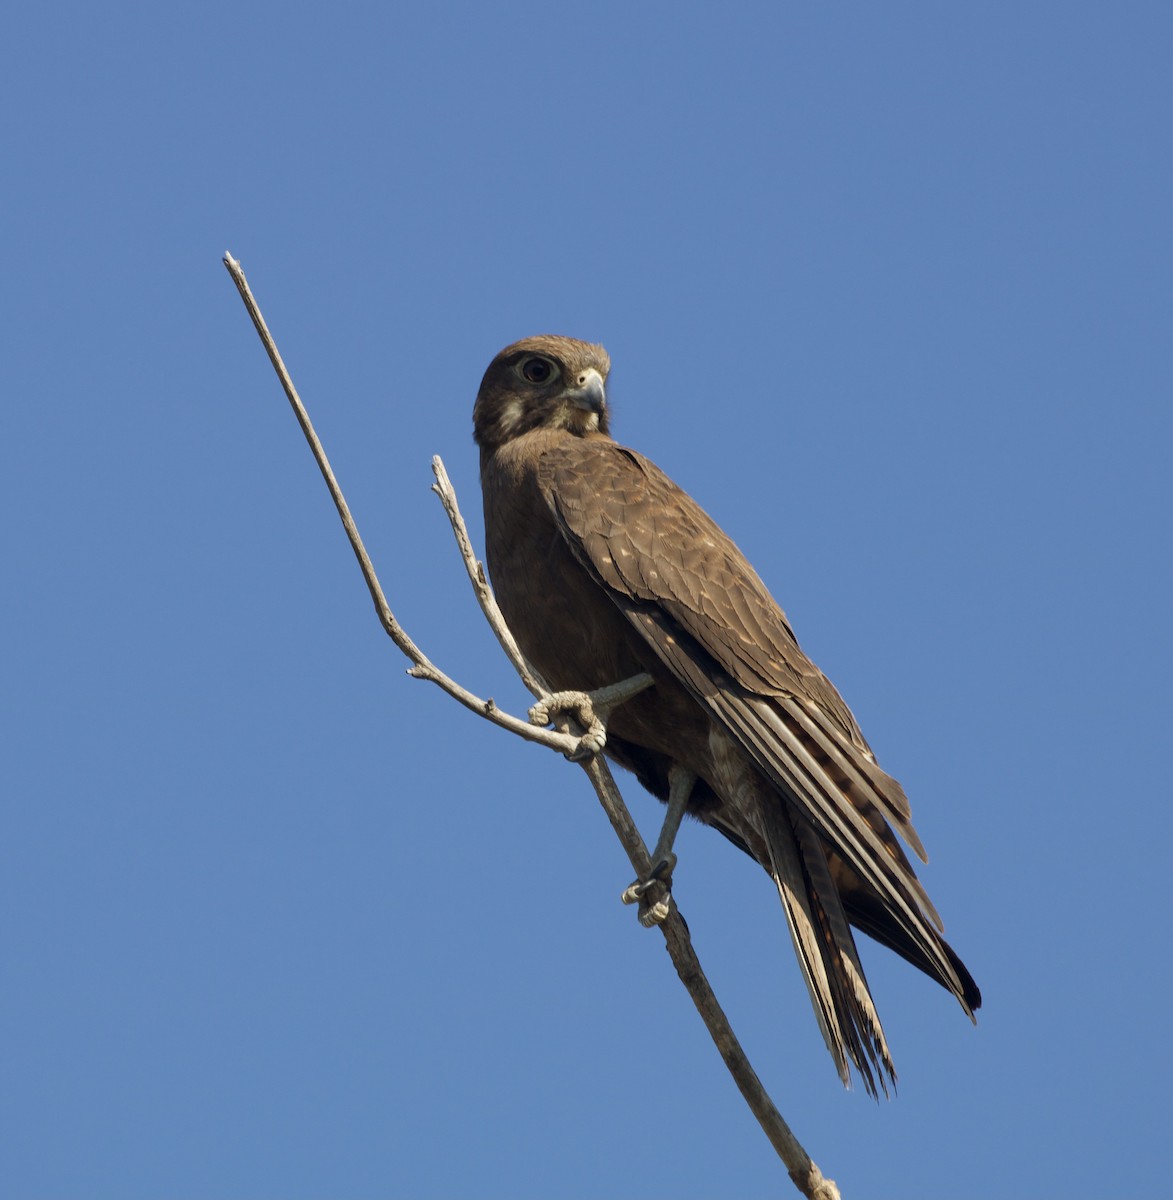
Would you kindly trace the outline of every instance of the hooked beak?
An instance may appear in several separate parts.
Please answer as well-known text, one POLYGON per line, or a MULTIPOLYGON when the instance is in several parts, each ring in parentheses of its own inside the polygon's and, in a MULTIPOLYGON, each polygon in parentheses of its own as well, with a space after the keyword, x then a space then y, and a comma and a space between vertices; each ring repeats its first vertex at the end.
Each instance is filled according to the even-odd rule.
POLYGON ((575 407, 601 417, 606 404, 605 385, 600 373, 593 368, 589 368, 577 377, 576 386, 567 390, 566 398, 575 407))

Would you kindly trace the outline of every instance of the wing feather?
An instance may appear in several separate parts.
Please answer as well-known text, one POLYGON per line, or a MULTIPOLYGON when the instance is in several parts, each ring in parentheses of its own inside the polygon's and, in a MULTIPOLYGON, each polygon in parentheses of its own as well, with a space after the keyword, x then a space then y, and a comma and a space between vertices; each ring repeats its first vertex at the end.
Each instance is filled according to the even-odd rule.
POLYGON ((542 455, 539 483, 568 546, 675 676, 793 803, 811 826, 871 889, 931 970, 971 1010, 954 961, 937 932, 941 922, 891 827, 924 859, 924 850, 911 824, 908 804, 900 785, 878 767, 857 723, 834 687, 800 649, 786 617, 737 547, 693 500, 644 457, 603 438, 562 443, 542 455))

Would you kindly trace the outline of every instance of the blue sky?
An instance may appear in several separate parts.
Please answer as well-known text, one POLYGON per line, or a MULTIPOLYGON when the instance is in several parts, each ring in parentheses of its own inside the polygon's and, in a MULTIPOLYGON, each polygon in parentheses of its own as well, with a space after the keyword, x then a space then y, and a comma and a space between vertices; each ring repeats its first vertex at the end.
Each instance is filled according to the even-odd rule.
MULTIPOLYGON (((0 850, 0 1176, 14 1197, 779 1196, 790 1186, 734 1089, 660 946, 616 899, 631 872, 580 772, 477 721, 404 670, 378 625, 333 511, 219 257, 240 257, 320 430, 400 620, 443 668, 517 711, 527 702, 473 604, 430 480, 430 455, 443 455, 480 543, 471 404, 484 366, 503 344, 538 331, 584 336, 610 349, 615 430, 694 493, 745 549, 909 796, 932 861, 923 878, 987 999, 975 1030, 945 993, 871 944, 864 958, 900 1075, 899 1098, 882 1106, 841 1088, 818 1034, 769 879, 722 839, 694 825, 682 833, 675 892, 714 985, 774 1099, 844 1197, 1039 1196, 1163 1195, 1167 1187, 1170 580, 1173 18, 1167 5, 696 4, 289 6, 26 6, 5 16, 0 45, 3 267, 3 822, 0 850)), ((659 810, 629 781, 628 803, 650 834, 659 810)))

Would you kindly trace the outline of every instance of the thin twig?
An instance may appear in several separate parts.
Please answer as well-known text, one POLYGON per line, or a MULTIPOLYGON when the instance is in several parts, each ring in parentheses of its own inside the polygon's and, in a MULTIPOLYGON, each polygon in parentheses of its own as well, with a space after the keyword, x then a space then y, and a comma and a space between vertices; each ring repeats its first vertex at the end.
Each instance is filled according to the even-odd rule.
MULTIPOLYGON (((579 738, 572 733, 542 729, 500 710, 492 700, 481 699, 457 684, 428 660, 395 619, 337 481, 237 260, 227 253, 223 260, 236 285, 279 378, 334 501, 384 629, 413 664, 408 673, 416 678, 431 680, 466 707, 503 728, 569 756, 579 747, 579 738)), ((836 1185, 824 1177, 792 1133, 765 1090, 744 1053, 700 966, 685 923, 672 899, 662 927, 669 954, 739 1089, 802 1194, 812 1200, 840 1200, 836 1185)), ((437 492, 447 513, 477 599, 495 635, 526 686, 539 698, 549 696, 550 689, 523 655, 496 604, 482 565, 476 557, 447 474, 438 456, 432 460, 437 492)), ((603 757, 595 753, 581 763, 639 878, 647 878, 652 866, 650 855, 603 757)))
POLYGON ((482 699, 456 683, 429 660, 398 623, 387 601, 350 511, 319 440, 248 285, 238 261, 227 253, 223 260, 246 306, 326 483, 361 569, 381 624, 396 645, 414 664, 409 672, 413 677, 434 682, 461 704, 496 724, 524 738, 568 755, 576 750, 579 740, 566 734, 537 727, 501 710, 491 699, 482 699))
POLYGON ((483 566, 477 558, 457 501, 456 494, 440 456, 436 454, 431 461, 436 481, 432 486, 446 511, 464 564, 478 602, 491 628, 522 681, 535 697, 541 697, 553 691, 522 653, 497 606, 483 566))

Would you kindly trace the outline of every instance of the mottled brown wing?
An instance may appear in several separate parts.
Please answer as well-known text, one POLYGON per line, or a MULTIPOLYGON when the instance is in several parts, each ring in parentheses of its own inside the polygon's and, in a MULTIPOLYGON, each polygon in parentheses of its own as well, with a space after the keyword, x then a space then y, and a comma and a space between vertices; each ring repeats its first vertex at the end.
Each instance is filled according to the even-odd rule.
POLYGON ((606 584, 639 599, 656 601, 708 649, 734 680, 762 695, 785 693, 814 700, 849 739, 863 749, 868 745, 848 708, 830 682, 802 652, 785 615, 735 544, 684 491, 645 457, 603 439, 567 444, 543 456, 539 477, 567 530, 577 538, 606 584))
POLYGON ((603 438, 570 440, 544 454, 539 469, 540 486, 572 551, 684 686, 775 783, 800 806, 829 844, 876 893, 910 937, 937 966, 946 985, 961 993, 961 983, 924 915, 941 924, 888 822, 924 857, 902 789, 876 765, 858 726, 836 690, 800 649, 785 616, 734 543, 691 498, 643 456, 603 438))

